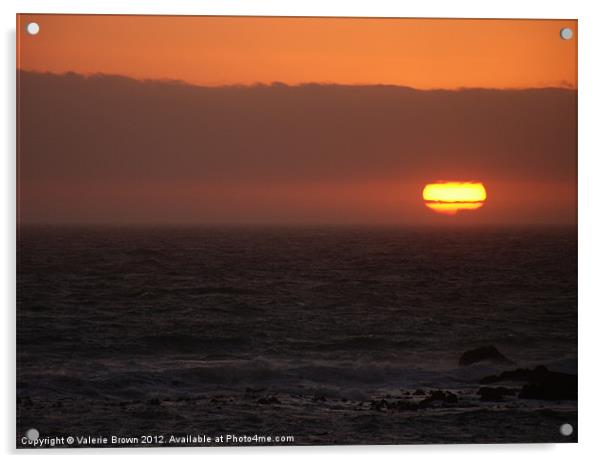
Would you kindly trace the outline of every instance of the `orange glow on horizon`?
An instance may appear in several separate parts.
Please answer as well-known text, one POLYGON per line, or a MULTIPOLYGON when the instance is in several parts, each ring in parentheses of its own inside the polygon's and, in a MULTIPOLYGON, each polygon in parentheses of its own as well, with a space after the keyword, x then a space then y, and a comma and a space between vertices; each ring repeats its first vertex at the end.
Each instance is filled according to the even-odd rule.
POLYGON ((428 184, 424 187, 422 195, 426 206, 430 209, 438 213, 449 215, 454 215, 459 211, 477 210, 483 206, 487 198, 486 190, 483 184, 479 182, 440 182, 428 184))

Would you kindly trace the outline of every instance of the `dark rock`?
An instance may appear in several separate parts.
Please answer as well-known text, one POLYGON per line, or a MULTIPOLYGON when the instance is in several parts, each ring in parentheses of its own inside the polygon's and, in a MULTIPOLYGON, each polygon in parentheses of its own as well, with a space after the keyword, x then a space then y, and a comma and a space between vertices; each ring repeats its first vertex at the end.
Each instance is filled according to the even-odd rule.
POLYGON ((480 388, 478 392, 480 396, 480 400, 483 401, 499 402, 504 400, 504 395, 500 393, 494 388, 486 387, 482 387, 484 388, 480 388))
POLYGON ((433 406, 433 402, 432 398, 428 397, 418 402, 418 408, 421 409, 432 408, 433 406))
POLYGON ((512 396, 516 395, 517 392, 516 389, 501 386, 496 388, 499 392, 507 396, 512 396))
POLYGON ((154 398, 147 401, 148 404, 153 405, 160 405, 161 401, 161 400, 157 398, 154 398))
POLYGON ((418 402, 418 408, 422 409, 429 408, 433 408, 437 406, 442 407, 448 406, 453 404, 457 404, 459 400, 456 394, 448 391, 434 390, 435 391, 430 391, 428 397, 418 402))
POLYGON ((393 410, 400 411, 413 411, 418 410, 419 406, 419 404, 413 401, 409 400, 400 400, 389 404, 389 408, 393 410))
POLYGON ((577 375, 573 375, 555 372, 549 372, 548 374, 523 386, 519 394, 520 398, 528 399, 549 400, 577 400, 578 386, 577 379, 577 375))
POLYGON ((424 390, 420 389, 416 389, 416 392, 415 390, 414 395, 418 396, 419 395, 424 396, 422 395, 426 395, 425 394, 424 390))
POLYGON ((370 409, 379 411, 383 411, 389 409, 389 403, 384 399, 380 399, 382 400, 375 400, 371 401, 370 405, 370 409))
POLYGON ((503 387, 483 387, 479 389, 478 394, 481 396, 480 401, 491 401, 496 402, 503 401, 506 396, 513 395, 515 394, 515 391, 509 388, 503 387))
POLYGON ((436 390, 434 391, 430 391, 430 399, 434 401, 437 400, 441 401, 445 401, 446 396, 445 392, 444 392, 440 390, 436 390))
POLYGON ((319 402, 317 401, 323 402, 327 401, 326 400, 325 396, 321 395, 314 395, 312 399, 313 402, 319 402))
POLYGON ((458 402, 458 398, 456 394, 450 392, 446 392, 444 402, 448 404, 457 404, 458 402))
POLYGON ((505 381, 525 382, 519 394, 520 398, 528 399, 551 400, 577 400, 577 375, 550 371, 544 366, 538 366, 533 369, 517 369, 510 371, 505 371, 498 375, 487 376, 481 379, 481 384, 490 384, 505 381))
POLYGON ((459 365, 462 366, 471 365, 478 362, 487 361, 502 364, 513 364, 513 362, 498 351, 497 347, 491 346, 485 346, 470 350, 463 353, 459 360, 459 365))
POLYGON ((481 384, 488 384, 505 381, 530 381, 538 376, 545 375, 548 371, 546 367, 542 366, 539 366, 531 370, 522 368, 518 368, 514 370, 509 371, 505 371, 497 375, 492 375, 484 377, 480 381, 481 384))

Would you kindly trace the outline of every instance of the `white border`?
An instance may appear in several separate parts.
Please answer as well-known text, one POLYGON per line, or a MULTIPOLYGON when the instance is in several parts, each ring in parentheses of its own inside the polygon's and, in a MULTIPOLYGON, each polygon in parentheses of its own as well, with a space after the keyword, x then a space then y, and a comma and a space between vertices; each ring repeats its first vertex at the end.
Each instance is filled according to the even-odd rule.
POLYGON ((15 1, 21 13, 113 13, 134 14, 179 14, 220 15, 264 15, 287 16, 351 16, 432 17, 478 17, 541 18, 575 19, 582 7, 578 2, 550 0, 545 2, 509 0, 503 2, 453 1, 439 0, 431 1, 343 0, 231 0, 226 1, 212 0, 199 0, 194 2, 183 0, 148 0, 143 2, 120 0, 108 0, 86 4, 75 0, 54 0, 50 1, 30 0, 15 1))
POLYGON ((594 461, 602 455, 599 434, 602 377, 600 363, 600 328, 602 324, 601 305, 597 287, 602 274, 600 269, 602 241, 600 180, 602 149, 600 120, 602 75, 601 66, 602 22, 598 2, 591 0, 540 1, 500 0, 496 2, 461 0, 423 0, 401 1, 367 0, 211 0, 190 1, 182 0, 107 0, 85 3, 80 0, 3 0, 0 4, 2 11, 3 71, 0 75, 3 105, 0 128, 5 150, 1 160, 2 188, 0 240, 2 244, 0 290, 3 297, 2 369, 3 374, 1 401, 0 436, 3 451, 14 457, 14 382, 15 214, 15 13, 103 13, 322 16, 535 18, 579 19, 579 315, 579 444, 547 445, 460 445, 438 446, 245 448, 196 449, 108 450, 39 452, 19 451, 25 460, 38 456, 45 459, 63 460, 68 453, 98 459, 110 454, 112 458, 123 459, 143 453, 145 459, 162 460, 169 454, 204 459, 224 456, 228 461, 236 458, 259 462, 287 460, 299 461, 340 457, 352 462, 362 461, 368 458, 415 461, 480 462, 505 462, 509 459, 544 459, 549 462, 594 461))

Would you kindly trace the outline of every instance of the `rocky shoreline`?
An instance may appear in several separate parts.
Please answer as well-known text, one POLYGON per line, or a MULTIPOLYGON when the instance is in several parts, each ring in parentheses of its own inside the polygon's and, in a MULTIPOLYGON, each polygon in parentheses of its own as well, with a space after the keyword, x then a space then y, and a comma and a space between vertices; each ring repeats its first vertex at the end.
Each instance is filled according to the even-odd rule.
MULTIPOLYGON (((155 396, 130 400, 122 400, 108 397, 92 399, 59 398, 43 401, 27 396, 17 398, 17 430, 28 429, 33 423, 42 431, 61 429, 60 434, 68 435, 85 430, 91 434, 120 432, 126 434, 132 429, 147 432, 176 433, 182 430, 197 432, 202 429, 243 432, 258 429, 265 433, 281 430, 299 436, 298 445, 309 443, 353 443, 352 435, 360 439, 362 430, 367 426, 375 433, 384 432, 377 440, 383 443, 403 443, 405 438, 394 425, 412 421, 424 429, 414 443, 445 442, 447 438, 430 436, 427 431, 443 423, 455 423, 459 415, 471 415, 474 441, 478 443, 480 432, 492 434, 480 441, 505 441, 520 442, 523 438, 518 430, 507 430, 508 435, 497 434, 496 421, 507 414, 522 427, 536 416, 554 429, 541 430, 542 435, 533 441, 557 442, 557 426, 569 421, 576 427, 577 401, 577 375, 548 370, 544 365, 533 368, 516 368, 468 381, 456 388, 419 388, 376 391, 364 398, 343 395, 335 396, 308 390, 303 394, 264 387, 245 387, 220 393, 174 396, 155 396), (346 435, 333 435, 330 429, 337 417, 352 421, 346 435), (91 423, 87 416, 97 417, 91 423), (160 428, 169 422, 168 429, 160 428)), ((500 358, 493 350, 487 349, 496 359, 482 358, 479 362, 497 363, 500 358)), ((447 430, 452 441, 460 441, 452 424, 447 430)))

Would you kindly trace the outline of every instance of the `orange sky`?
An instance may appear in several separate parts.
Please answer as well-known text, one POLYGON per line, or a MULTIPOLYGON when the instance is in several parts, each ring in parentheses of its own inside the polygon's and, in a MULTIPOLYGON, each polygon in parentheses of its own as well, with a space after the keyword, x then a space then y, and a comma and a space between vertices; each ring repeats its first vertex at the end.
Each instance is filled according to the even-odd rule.
POLYGON ((305 82, 328 82, 345 84, 376 83, 403 85, 422 89, 472 87, 514 88, 556 86, 577 87, 577 40, 563 41, 559 36, 560 28, 571 27, 576 32, 577 22, 573 20, 490 20, 290 18, 64 15, 27 15, 18 15, 18 65, 20 69, 38 71, 119 74, 137 78, 176 79, 202 85, 247 84, 278 81, 293 84, 305 82), (39 22, 41 30, 37 36, 29 36, 24 29, 30 21, 39 22))

